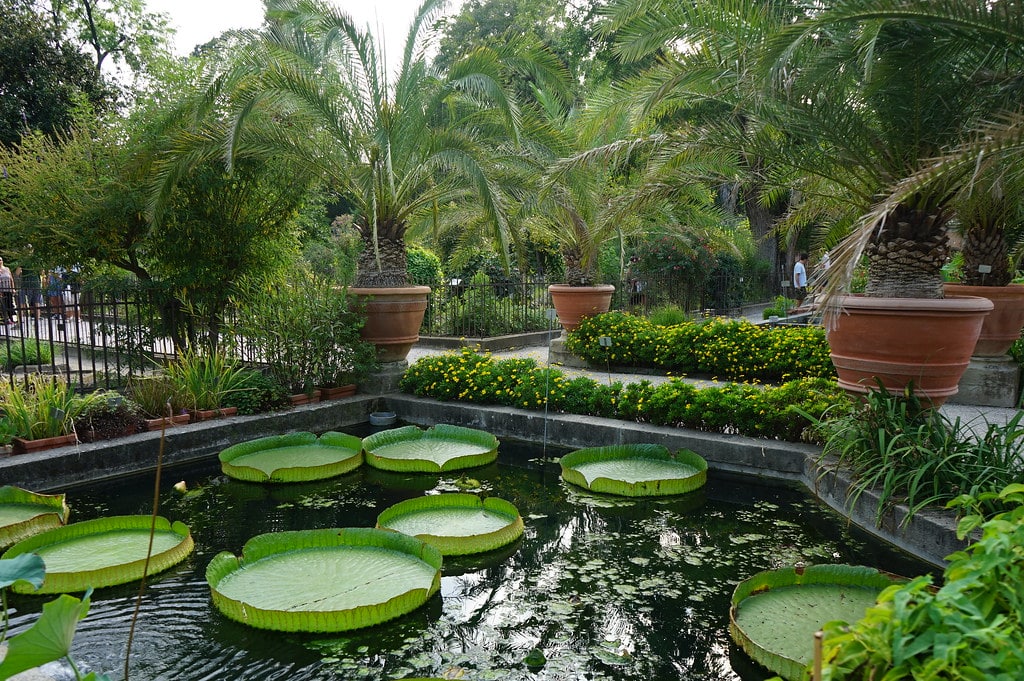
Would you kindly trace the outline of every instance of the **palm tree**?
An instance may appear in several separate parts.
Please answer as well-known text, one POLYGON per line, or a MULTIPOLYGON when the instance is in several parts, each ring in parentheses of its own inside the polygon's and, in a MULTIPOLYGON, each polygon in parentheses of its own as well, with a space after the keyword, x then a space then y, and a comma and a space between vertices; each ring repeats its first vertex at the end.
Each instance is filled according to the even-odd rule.
POLYGON ((503 246, 508 234, 502 195, 488 171, 487 154, 495 135, 515 135, 519 120, 518 108, 506 92, 501 55, 487 48, 474 51, 442 73, 431 68, 427 60, 427 31, 446 4, 445 0, 426 0, 419 8, 409 32, 399 70, 392 80, 387 72, 383 52, 370 34, 357 28, 350 16, 321 0, 267 0, 267 28, 252 34, 224 72, 214 73, 204 99, 205 113, 226 119, 229 135, 219 143, 227 152, 229 162, 238 157, 262 159, 270 163, 284 155, 316 168, 328 188, 354 206, 354 222, 364 246, 358 261, 357 286, 388 287, 407 285, 405 233, 412 220, 452 201, 478 200, 503 246))

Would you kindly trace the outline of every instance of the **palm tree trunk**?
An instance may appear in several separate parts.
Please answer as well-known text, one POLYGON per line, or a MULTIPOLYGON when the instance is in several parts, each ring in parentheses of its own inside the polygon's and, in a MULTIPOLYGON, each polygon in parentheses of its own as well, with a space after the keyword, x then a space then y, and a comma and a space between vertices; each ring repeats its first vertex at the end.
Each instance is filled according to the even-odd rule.
POLYGON ((407 258, 404 237, 390 237, 379 235, 377 239, 377 248, 375 248, 372 234, 361 233, 363 248, 358 257, 357 264, 356 287, 385 288, 408 286, 407 258))
POLYGON ((996 218, 977 221, 966 226, 963 249, 964 267, 962 278, 964 284, 974 286, 1007 286, 1013 279, 1013 273, 1010 267, 1010 248, 1004 227, 996 218), (988 272, 979 271, 983 266, 987 266, 988 272))
POLYGON ((865 292, 869 297, 942 299, 942 268, 948 259, 949 251, 945 226, 948 217, 940 210, 920 210, 901 205, 892 212, 864 251, 868 261, 868 281, 865 292))

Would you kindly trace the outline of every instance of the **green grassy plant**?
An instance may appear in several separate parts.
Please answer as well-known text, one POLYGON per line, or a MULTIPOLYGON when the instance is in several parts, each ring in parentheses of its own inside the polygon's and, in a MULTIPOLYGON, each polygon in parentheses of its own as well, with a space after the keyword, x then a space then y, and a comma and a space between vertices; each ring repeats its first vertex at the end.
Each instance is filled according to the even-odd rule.
POLYGON ((763 310, 763 319, 768 320, 771 316, 783 317, 787 316, 789 310, 797 306, 798 302, 783 296, 776 296, 771 305, 763 310))
POLYGON ((178 353, 175 359, 166 367, 166 372, 177 393, 183 396, 189 408, 199 410, 208 410, 220 408, 226 396, 236 391, 245 390, 245 372, 237 363, 222 352, 213 352, 204 356, 191 350, 185 350, 178 353))
MULTIPOLYGON (((851 504, 869 489, 879 494, 876 522, 896 503, 904 503, 910 510, 904 522, 926 506, 942 505, 964 494, 980 497, 1021 479, 1024 471, 1021 413, 1004 425, 985 423, 963 423, 958 419, 952 422, 937 410, 926 409, 912 390, 895 395, 881 388, 868 393, 863 403, 843 413, 829 413, 827 419, 816 418, 815 428, 826 442, 822 462, 826 460, 852 472, 851 504)), ((988 508, 989 513, 1002 509, 988 508)))
POLYGON ((0 346, 0 366, 9 371, 19 366, 29 366, 50 365, 53 361, 52 349, 50 345, 39 342, 33 339, 26 339, 24 343, 13 342, 8 345, 0 346))
POLYGON ((128 395, 141 409, 147 418, 155 419, 165 417, 171 414, 179 414, 187 410, 188 400, 170 376, 162 372, 157 374, 131 378, 126 391, 128 395))
POLYGON ((566 349, 588 361, 603 364, 652 367, 677 373, 696 373, 724 379, 743 381, 782 382, 798 378, 835 376, 824 330, 816 326, 775 328, 753 324, 745 320, 712 319, 659 327, 647 320, 620 312, 611 312, 584 319, 568 337, 566 349), (604 335, 613 339, 611 348, 601 347, 598 339, 604 335))
POLYGON ((656 326, 665 327, 677 325, 689 321, 689 315, 679 305, 673 304, 667 304, 654 308, 648 315, 649 321, 656 326))
POLYGON ((74 421, 93 403, 101 399, 100 393, 78 395, 62 375, 45 376, 31 372, 22 379, 11 381, 0 381, 0 408, 3 412, 14 436, 29 439, 39 439, 72 433, 74 421))

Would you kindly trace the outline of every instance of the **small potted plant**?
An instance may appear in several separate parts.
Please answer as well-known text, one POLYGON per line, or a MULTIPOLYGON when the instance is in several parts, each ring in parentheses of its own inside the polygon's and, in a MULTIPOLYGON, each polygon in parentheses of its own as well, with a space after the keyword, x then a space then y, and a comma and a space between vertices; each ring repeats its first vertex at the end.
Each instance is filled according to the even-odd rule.
POLYGON ((187 424, 190 420, 185 396, 181 394, 169 376, 162 372, 155 374, 132 378, 127 387, 126 393, 139 407, 143 414, 145 428, 150 431, 178 424, 187 424))
POLYGON ((191 350, 179 351, 175 359, 166 367, 166 372, 179 394, 183 396, 195 422, 221 416, 232 415, 238 411, 234 408, 222 408, 224 397, 230 393, 245 389, 246 374, 239 364, 220 351, 201 354, 191 350))
POLYGON ((114 391, 97 391, 96 399, 90 402, 74 420, 74 429, 82 443, 127 436, 146 429, 145 420, 140 407, 132 400, 114 391))
POLYGON ((12 447, 14 454, 72 444, 78 441, 74 428, 74 421, 91 403, 100 399, 96 393, 76 395, 72 387, 62 375, 45 376, 37 373, 29 373, 23 380, 11 381, 0 381, 0 408, 3 412, 13 434, 12 447))

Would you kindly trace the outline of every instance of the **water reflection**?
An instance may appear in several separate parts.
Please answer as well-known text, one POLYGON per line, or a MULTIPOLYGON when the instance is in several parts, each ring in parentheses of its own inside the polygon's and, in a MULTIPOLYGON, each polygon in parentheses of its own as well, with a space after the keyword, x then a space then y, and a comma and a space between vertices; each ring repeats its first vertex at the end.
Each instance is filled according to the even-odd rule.
MULTIPOLYGON (((522 465, 530 457, 502 446, 500 463, 470 472, 483 493, 510 500, 524 516, 526 531, 518 544, 493 554, 447 560, 440 592, 424 607, 388 624, 340 635, 296 635, 259 631, 227 620, 212 608, 204 568, 219 550, 238 554, 246 540, 262 532, 339 526, 372 526, 382 508, 423 493, 458 489, 458 475, 412 476, 362 469, 332 481, 268 487, 226 479, 214 468, 167 472, 161 514, 190 525, 198 547, 191 559, 152 580, 143 606, 133 651, 133 679, 390 679, 408 676, 445 676, 472 679, 615 679, 762 680, 769 676, 733 647, 727 633, 729 596, 735 584, 756 571, 794 562, 857 562, 911 575, 926 569, 849 533, 843 522, 801 493, 713 479, 705 492, 664 500, 617 500, 569 488, 557 478, 557 465, 535 461, 522 465), (535 646, 544 652, 548 664, 531 672, 522 661, 535 646), (189 492, 181 496, 169 488, 183 478, 189 492)), ((86 667, 119 679, 136 584, 96 591, 89 616, 81 623, 73 654, 86 667)), ((148 480, 136 479, 68 494, 75 521, 106 514, 146 512, 151 494, 148 480)), ((16 597, 15 628, 24 628, 35 618, 44 599, 16 597)))

